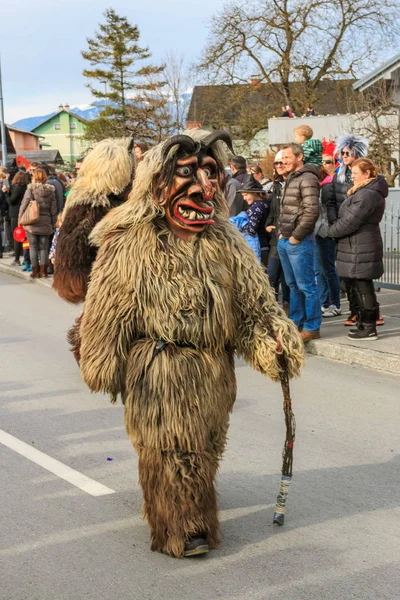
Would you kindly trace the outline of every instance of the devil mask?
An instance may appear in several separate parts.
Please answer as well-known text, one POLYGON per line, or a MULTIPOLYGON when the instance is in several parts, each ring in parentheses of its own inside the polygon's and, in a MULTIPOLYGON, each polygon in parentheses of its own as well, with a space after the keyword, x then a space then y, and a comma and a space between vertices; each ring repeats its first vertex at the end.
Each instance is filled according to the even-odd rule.
POLYGON ((211 134, 202 140, 196 140, 186 135, 177 135, 167 140, 163 148, 163 170, 157 183, 159 203, 164 207, 166 220, 169 228, 175 235, 183 239, 188 239, 193 235, 201 232, 207 227, 214 224, 215 203, 214 198, 216 192, 222 189, 225 178, 224 168, 218 161, 212 146, 218 141, 224 141, 233 153, 231 138, 226 131, 219 131, 211 134), (171 149, 177 146, 178 150, 170 156, 171 149))

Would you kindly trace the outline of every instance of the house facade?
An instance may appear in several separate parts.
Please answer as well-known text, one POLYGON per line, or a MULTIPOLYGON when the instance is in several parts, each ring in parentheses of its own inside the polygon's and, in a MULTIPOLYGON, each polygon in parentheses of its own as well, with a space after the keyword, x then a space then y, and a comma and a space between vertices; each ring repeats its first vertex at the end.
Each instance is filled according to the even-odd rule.
POLYGON ((6 125, 15 150, 15 154, 21 154, 27 151, 40 151, 40 136, 32 132, 26 131, 16 127, 10 125, 6 125))
MULTIPOLYGON (((279 118, 280 108, 272 98, 270 85, 252 82, 248 84, 206 86, 195 86, 187 117, 187 128, 202 126, 206 129, 228 129, 235 144, 236 153, 252 159, 258 159, 264 156, 269 146, 285 143, 293 139, 293 128, 303 122, 301 118, 295 119, 279 118)), ((355 99, 359 94, 353 90, 354 79, 346 80, 322 80, 316 88, 320 98, 314 107, 318 115, 329 115, 331 125, 336 132, 339 115, 355 114, 357 108, 355 99)), ((290 86, 292 97, 302 95, 302 84, 294 81, 290 86)))
POLYGON ((85 133, 87 121, 81 117, 71 112, 68 105, 62 106, 61 104, 57 113, 33 129, 33 133, 38 135, 42 138, 40 144, 43 150, 58 150, 64 162, 74 164, 85 152, 89 144, 82 138, 85 133))

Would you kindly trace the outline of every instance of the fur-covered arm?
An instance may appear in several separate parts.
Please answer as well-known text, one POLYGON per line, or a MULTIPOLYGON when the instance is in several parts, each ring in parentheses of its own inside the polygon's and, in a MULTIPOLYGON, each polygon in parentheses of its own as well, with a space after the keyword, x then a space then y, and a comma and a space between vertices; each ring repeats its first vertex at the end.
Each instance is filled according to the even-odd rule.
POLYGON ((96 257, 96 248, 89 243, 89 236, 95 226, 109 210, 107 207, 93 207, 88 204, 81 204, 68 209, 58 236, 53 287, 64 300, 73 303, 84 302, 87 291, 88 281, 91 271, 92 264, 96 257))
POLYGON ((129 268, 122 267, 130 263, 124 245, 118 246, 118 236, 112 239, 106 240, 99 249, 97 258, 93 266, 91 278, 86 298, 83 317, 80 329, 81 343, 81 353, 80 366, 82 378, 91 390, 95 392, 102 392, 110 394, 111 400, 115 401, 118 394, 123 394, 125 387, 125 375, 127 359, 134 337, 134 329, 135 293, 132 289, 132 281, 129 277, 129 268))
POLYGON ((273 290, 270 286, 268 278, 263 269, 249 249, 243 243, 243 247, 237 248, 234 257, 235 263, 236 297, 240 318, 236 344, 237 352, 255 369, 275 381, 279 381, 280 369, 278 358, 278 348, 284 352, 287 360, 289 377, 299 376, 300 367, 304 364, 304 346, 300 335, 295 325, 286 315, 282 308, 277 304, 273 290))

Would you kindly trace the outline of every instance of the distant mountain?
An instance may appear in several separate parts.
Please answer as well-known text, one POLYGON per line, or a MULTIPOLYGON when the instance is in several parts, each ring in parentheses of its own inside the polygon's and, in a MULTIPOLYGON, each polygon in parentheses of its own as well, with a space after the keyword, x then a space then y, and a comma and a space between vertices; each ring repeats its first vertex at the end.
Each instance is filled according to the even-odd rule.
MULTIPOLYGON (((104 106, 104 101, 94 101, 93 104, 88 104, 71 106, 70 111, 84 119, 89 121, 93 120, 99 116, 99 114, 104 106)), ((11 125, 18 127, 26 131, 31 131, 43 122, 58 113, 58 112, 56 111, 49 114, 42 116, 31 117, 18 120, 11 125)), ((181 101, 183 105, 184 114, 186 115, 189 107, 192 95, 192 91, 181 94, 181 101)), ((169 102, 169 107, 172 113, 173 107, 173 103, 169 102)))

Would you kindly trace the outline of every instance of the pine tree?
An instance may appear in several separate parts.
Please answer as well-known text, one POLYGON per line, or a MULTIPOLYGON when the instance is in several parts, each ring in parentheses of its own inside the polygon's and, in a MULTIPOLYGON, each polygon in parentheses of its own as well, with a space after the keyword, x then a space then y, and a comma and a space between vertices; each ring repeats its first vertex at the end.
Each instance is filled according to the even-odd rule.
MULTIPOLYGON (((83 75, 89 79, 103 85, 104 90, 94 83, 90 82, 87 86, 95 98, 104 100, 104 108, 101 112, 99 118, 89 123, 86 137, 93 140, 109 137, 127 136, 133 133, 138 140, 141 136, 140 129, 145 130, 147 121, 148 105, 144 106, 142 98, 144 93, 151 99, 151 91, 156 89, 160 90, 164 83, 158 79, 156 85, 154 81, 163 72, 164 66, 156 66, 148 64, 139 68, 138 64, 150 58, 151 54, 148 47, 143 48, 139 46, 140 33, 138 27, 130 24, 127 18, 118 16, 113 9, 109 7, 104 14, 106 22, 99 25, 99 30, 93 39, 88 39, 88 50, 82 52, 83 58, 88 61, 93 68, 84 70, 83 75), (135 111, 136 118, 132 120, 132 111, 135 111)), ((158 109, 154 107, 152 114, 158 109)), ((157 104, 160 98, 155 98, 157 104)))

